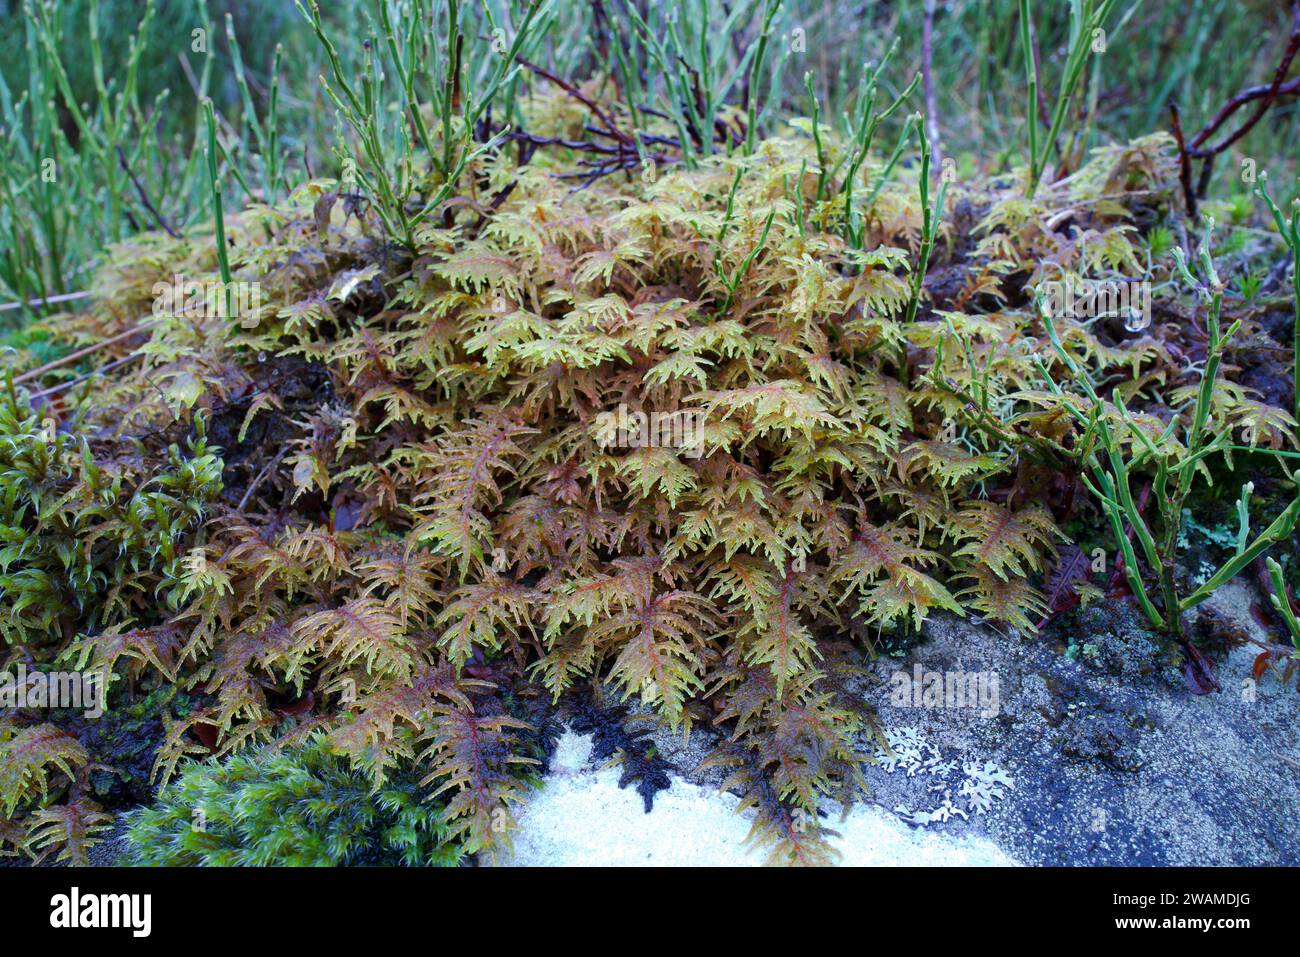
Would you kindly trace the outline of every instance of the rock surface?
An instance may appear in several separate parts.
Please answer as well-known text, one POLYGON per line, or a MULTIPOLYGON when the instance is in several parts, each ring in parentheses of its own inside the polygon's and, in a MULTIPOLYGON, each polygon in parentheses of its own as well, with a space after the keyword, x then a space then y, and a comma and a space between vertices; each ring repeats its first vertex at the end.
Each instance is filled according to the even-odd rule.
MULTIPOLYGON (((514 837, 513 853, 496 863, 531 866, 749 866, 763 863, 763 855, 744 846, 750 819, 735 812, 737 798, 680 778, 656 796, 652 813, 645 813, 641 797, 632 788, 618 788, 618 768, 592 766, 590 737, 569 733, 563 736, 545 786, 520 814, 521 827, 514 837)), ((967 865, 1006 866, 1016 863, 990 842, 978 837, 955 837, 914 829, 874 805, 861 805, 835 827, 841 835, 834 842, 845 865, 876 866, 901 865, 967 865)))
MULTIPOLYGON (((843 824, 831 818, 844 864, 1213 865, 1297 865, 1300 853, 1300 694, 1270 673, 1255 683, 1250 672, 1257 648, 1242 644, 1214 662, 1220 690, 1195 695, 1183 673, 1181 654, 1148 630, 1124 602, 1110 602, 1060 618, 1042 636, 1026 639, 952 617, 931 618, 924 639, 896 658, 879 659, 861 691, 877 708, 893 750, 866 771, 875 802, 857 806, 843 824), (934 674, 954 687, 953 702, 924 695, 934 674)), ((634 789, 618 789, 618 769, 592 767, 589 738, 566 734, 545 787, 524 810, 510 863, 556 865, 733 865, 761 863, 762 854, 744 849, 750 819, 734 812, 736 797, 716 791, 718 772, 692 772, 714 741, 697 729, 688 747, 664 732, 656 736, 657 747, 683 772, 646 815, 634 789)), ((1279 641, 1250 618, 1251 591, 1234 581, 1206 603, 1259 640, 1279 641)))

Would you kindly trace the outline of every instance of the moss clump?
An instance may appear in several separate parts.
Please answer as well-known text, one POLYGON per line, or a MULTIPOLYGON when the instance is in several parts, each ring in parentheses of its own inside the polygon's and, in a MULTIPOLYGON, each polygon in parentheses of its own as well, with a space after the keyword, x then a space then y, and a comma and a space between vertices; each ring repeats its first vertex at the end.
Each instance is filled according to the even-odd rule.
POLYGON ((415 781, 395 775, 375 793, 364 776, 350 769, 346 760, 332 753, 323 734, 315 736, 299 749, 238 755, 224 762, 211 761, 191 764, 160 793, 157 805, 129 814, 124 863, 139 866, 455 866, 462 858, 462 846, 451 838, 441 806, 427 802, 415 781))
POLYGON ((187 455, 175 444, 152 456, 145 441, 118 438, 107 428, 94 430, 75 420, 58 424, 15 388, 11 378, 0 394, 0 635, 7 644, 23 644, 37 650, 65 638, 76 626, 91 633, 114 623, 156 617, 160 599, 175 601, 188 545, 221 487, 222 460, 207 444, 204 416, 196 416, 187 455))

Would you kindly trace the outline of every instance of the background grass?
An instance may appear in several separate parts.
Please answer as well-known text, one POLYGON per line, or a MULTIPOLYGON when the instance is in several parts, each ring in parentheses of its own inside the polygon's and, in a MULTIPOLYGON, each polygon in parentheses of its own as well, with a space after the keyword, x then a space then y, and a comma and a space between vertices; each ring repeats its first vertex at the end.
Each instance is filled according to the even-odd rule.
MULTIPOLYGON (((354 131, 342 123, 319 78, 329 69, 310 25, 289 0, 0 0, 0 304, 83 290, 104 245, 163 222, 177 231, 212 215, 202 149, 207 136, 199 100, 211 95, 220 123, 227 210, 251 198, 273 200, 310 175, 338 175, 340 148, 355 153, 354 131), (272 75, 279 48, 279 80, 272 75)), ((1290 12, 1275 0, 1120 0, 1107 26, 1106 53, 1090 59, 1082 104, 1092 109, 1079 123, 1092 144, 1169 127, 1168 99, 1177 99, 1190 135, 1238 88, 1269 81, 1286 40, 1290 12)), ((896 96, 922 66, 923 0, 784 0, 772 18, 770 46, 759 85, 759 127, 772 129, 789 116, 811 113, 806 74, 824 122, 838 122, 852 106, 864 65, 879 61, 895 40, 899 48, 881 78, 882 94, 896 96)), ((963 172, 996 171, 1024 161, 1026 100, 1017 0, 954 0, 936 4, 933 47, 935 114, 942 150, 963 172)), ((652 0, 556 0, 553 23, 531 56, 560 77, 582 79, 610 68, 609 36, 636 46, 628 2, 634 2, 653 35, 665 35, 670 16, 692 44, 693 29, 713 44, 706 53, 720 83, 735 68, 762 28, 765 0, 652 0), (730 35, 721 27, 735 13, 730 35)), ((1247 192, 1235 178, 1243 156, 1269 172, 1280 202, 1295 196, 1297 100, 1283 100, 1217 165, 1209 193, 1229 198, 1247 192)), ((328 0, 321 13, 349 76, 365 68, 365 38, 382 45, 378 0, 328 0)), ((1031 3, 1045 90, 1054 91, 1067 50, 1070 3, 1031 3)), ((508 0, 486 0, 461 11, 485 49, 493 24, 510 26, 521 14, 508 0)), ((17 325, 57 305, 0 310, 0 327, 17 325)), ((660 71, 647 69, 647 99, 663 94, 660 71)), ((395 130, 395 100, 384 99, 376 110, 395 130)), ((736 104, 743 92, 737 83, 727 99, 736 104)), ((908 108, 923 108, 919 90, 908 108)), ((519 84, 541 82, 522 74, 519 84)))

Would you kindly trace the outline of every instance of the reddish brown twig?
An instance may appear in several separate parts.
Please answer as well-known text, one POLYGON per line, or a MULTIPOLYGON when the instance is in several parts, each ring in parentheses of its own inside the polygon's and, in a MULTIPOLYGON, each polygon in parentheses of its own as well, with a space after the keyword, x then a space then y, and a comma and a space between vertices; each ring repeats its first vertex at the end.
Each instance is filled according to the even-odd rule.
POLYGON ((1186 210, 1189 218, 1195 219, 1197 215, 1196 197, 1191 185, 1191 156, 1186 146, 1181 123, 1180 111, 1175 101, 1171 97, 1168 104, 1171 113, 1172 131, 1175 138, 1179 154, 1180 171, 1179 175, 1184 197, 1186 210))
POLYGON ((506 138, 522 142, 526 142, 535 146, 558 146, 580 152, 589 152, 622 156, 626 155, 628 151, 623 145, 613 146, 606 146, 586 140, 574 140, 561 137, 539 136, 523 130, 513 130, 506 134, 506 138))
POLYGON ((76 361, 101 349, 131 337, 143 331, 143 326, 137 326, 109 338, 77 350, 35 369, 22 373, 14 378, 14 383, 19 384, 39 377, 59 367, 76 361))
POLYGON ((20 309, 25 307, 38 308, 42 306, 77 300, 88 297, 92 294, 84 292, 79 292, 59 294, 42 298, 0 304, 0 312, 20 309))
POLYGON ((602 122, 609 133, 622 142, 633 145, 633 138, 622 131, 596 102, 581 92, 577 87, 548 70, 517 55, 516 62, 545 79, 557 85, 569 95, 585 106, 602 122))
POLYGON ((266 478, 279 464, 289 450, 285 448, 280 451, 260 472, 248 486, 238 505, 237 511, 242 513, 252 498, 257 489, 266 478))
POLYGON ((1261 120, 1269 108, 1280 96, 1300 94, 1300 76, 1287 83, 1286 76, 1300 48, 1300 0, 1292 5, 1292 24, 1286 47, 1270 84, 1247 87, 1231 97, 1203 127, 1189 140, 1185 140, 1176 103, 1171 99, 1169 104, 1173 123, 1173 133, 1178 144, 1180 165, 1180 179, 1188 212, 1191 217, 1196 217, 1196 197, 1205 193, 1215 158, 1241 139, 1261 120), (1234 131, 1215 143, 1206 146, 1207 141, 1239 110, 1251 102, 1258 102, 1256 108, 1234 131), (1196 190, 1191 185, 1191 159, 1201 159, 1202 165, 1196 190))
POLYGON ((1293 93, 1300 89, 1300 78, 1289 84, 1284 83, 1291 64, 1300 48, 1300 1, 1292 6, 1292 29, 1280 63, 1275 71, 1272 83, 1267 88, 1253 87, 1242 91, 1228 101, 1215 117, 1192 140, 1190 146, 1196 156, 1203 157, 1222 152, 1242 137, 1261 119, 1268 108, 1286 86, 1286 92, 1293 93), (1217 144, 1203 149, 1203 145, 1235 111, 1254 99, 1262 101, 1251 116, 1233 133, 1217 144))
POLYGON ((30 395, 32 401, 50 396, 86 381, 98 375, 106 373, 137 359, 143 358, 143 352, 134 352, 78 377, 58 384, 42 391, 30 395))
POLYGON ((161 228, 172 238, 179 239, 179 235, 176 231, 166 220, 151 201, 142 183, 129 166, 124 150, 118 145, 116 151, 120 165, 132 183, 143 206, 161 228))

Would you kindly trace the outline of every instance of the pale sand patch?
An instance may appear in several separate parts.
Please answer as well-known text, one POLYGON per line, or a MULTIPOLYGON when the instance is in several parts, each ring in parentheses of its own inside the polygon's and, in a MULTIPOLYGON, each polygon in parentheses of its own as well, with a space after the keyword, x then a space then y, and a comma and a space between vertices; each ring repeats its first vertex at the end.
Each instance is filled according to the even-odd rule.
MULTIPOLYGON (((670 788, 657 794, 651 814, 645 814, 642 798, 632 787, 618 788, 619 769, 590 767, 591 737, 567 733, 561 739, 544 788, 534 794, 519 814, 520 828, 513 835, 513 856, 500 862, 521 866, 755 866, 763 863, 763 853, 743 846, 752 817, 734 813, 738 798, 676 778, 670 788)), ((832 839, 847 866, 1012 866, 1016 863, 991 842, 977 837, 958 838, 912 828, 877 806, 860 804, 844 822, 831 821, 842 836, 832 839)))

